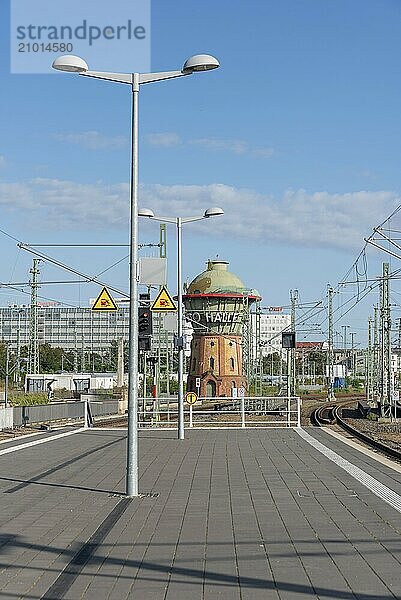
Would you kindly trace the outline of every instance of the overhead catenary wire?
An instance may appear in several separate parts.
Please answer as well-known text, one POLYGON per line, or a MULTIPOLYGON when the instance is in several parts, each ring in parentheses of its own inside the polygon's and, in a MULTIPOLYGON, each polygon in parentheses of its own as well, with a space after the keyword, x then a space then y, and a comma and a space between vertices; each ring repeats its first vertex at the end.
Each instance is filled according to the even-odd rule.
POLYGON ((45 261, 55 265, 65 270, 75 274, 85 279, 87 283, 95 283, 107 287, 112 291, 117 293, 123 296, 128 298, 129 294, 107 283, 100 280, 95 276, 91 276, 81 272, 80 271, 65 264, 60 261, 42 253, 35 250, 26 244, 21 243, 17 246, 24 250, 31 253, 45 261))
MULTIPOLYGON (((56 303, 69 307, 71 307, 80 306, 74 303, 68 303, 41 295, 37 296, 42 300, 56 303)), ((2 282, 0 282, 0 288, 4 287, 18 292, 27 295, 31 296, 31 292, 6 283, 2 282)))

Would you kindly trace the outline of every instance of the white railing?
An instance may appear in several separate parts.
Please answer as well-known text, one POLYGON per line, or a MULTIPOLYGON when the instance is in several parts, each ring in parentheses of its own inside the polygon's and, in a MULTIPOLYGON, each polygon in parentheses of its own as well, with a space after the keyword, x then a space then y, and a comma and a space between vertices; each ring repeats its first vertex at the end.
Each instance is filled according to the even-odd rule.
MULTIPOLYGON (((300 427, 300 413, 301 401, 299 397, 276 397, 249 397, 233 399, 227 398, 200 398, 196 404, 192 406, 185 403, 184 412, 185 428, 236 428, 259 427, 300 427)), ((178 409, 176 396, 168 398, 139 398, 138 422, 139 428, 177 428, 178 409)))

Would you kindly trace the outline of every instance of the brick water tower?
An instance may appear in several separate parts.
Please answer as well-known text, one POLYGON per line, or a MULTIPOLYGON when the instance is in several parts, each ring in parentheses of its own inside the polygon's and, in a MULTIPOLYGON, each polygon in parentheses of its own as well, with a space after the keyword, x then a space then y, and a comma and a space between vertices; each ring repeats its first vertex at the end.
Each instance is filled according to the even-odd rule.
POLYGON ((249 317, 249 305, 261 298, 257 291, 247 289, 239 278, 227 270, 228 262, 218 259, 208 261, 207 269, 196 277, 189 285, 183 297, 187 318, 192 324, 194 331, 191 346, 191 353, 187 384, 187 390, 196 392, 203 397, 232 397, 234 388, 243 388, 248 391, 248 383, 243 373, 243 336, 244 324, 249 317))

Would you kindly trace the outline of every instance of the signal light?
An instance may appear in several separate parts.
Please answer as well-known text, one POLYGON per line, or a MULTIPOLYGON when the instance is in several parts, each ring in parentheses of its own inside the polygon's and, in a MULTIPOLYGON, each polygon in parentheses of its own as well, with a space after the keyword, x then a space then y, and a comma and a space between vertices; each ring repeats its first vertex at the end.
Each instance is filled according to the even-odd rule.
POLYGON ((296 339, 295 332, 283 332, 282 335, 282 348, 287 349, 291 349, 296 347, 296 339))
POLYGON ((139 336, 152 336, 152 314, 149 308, 143 307, 139 307, 138 312, 138 330, 139 336))

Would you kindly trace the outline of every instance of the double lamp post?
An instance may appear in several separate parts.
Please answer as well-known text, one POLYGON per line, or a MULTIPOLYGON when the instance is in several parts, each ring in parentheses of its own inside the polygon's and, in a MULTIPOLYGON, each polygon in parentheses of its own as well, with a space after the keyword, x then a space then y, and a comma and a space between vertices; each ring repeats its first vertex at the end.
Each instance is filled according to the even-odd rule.
POLYGON ((186 217, 169 217, 155 216, 152 210, 147 208, 139 209, 138 216, 143 217, 147 217, 157 221, 175 224, 177 228, 177 281, 178 319, 177 345, 178 355, 178 439, 184 439, 184 398, 183 387, 184 365, 183 316, 182 285, 182 225, 186 223, 197 221, 224 214, 224 210, 219 207, 214 207, 206 210, 202 216, 186 217))
POLYGON ((126 496, 138 496, 138 375, 138 98, 141 85, 185 76, 198 72, 212 70, 219 67, 219 62, 215 57, 205 54, 199 54, 191 57, 186 60, 181 70, 153 73, 112 73, 89 70, 87 63, 81 58, 73 55, 67 55, 59 57, 53 62, 53 68, 57 70, 76 73, 82 76, 130 85, 132 95, 131 132, 131 164, 130 187, 130 259, 129 263, 130 273, 129 277, 130 303, 129 332, 129 365, 128 410, 127 457, 126 496))

